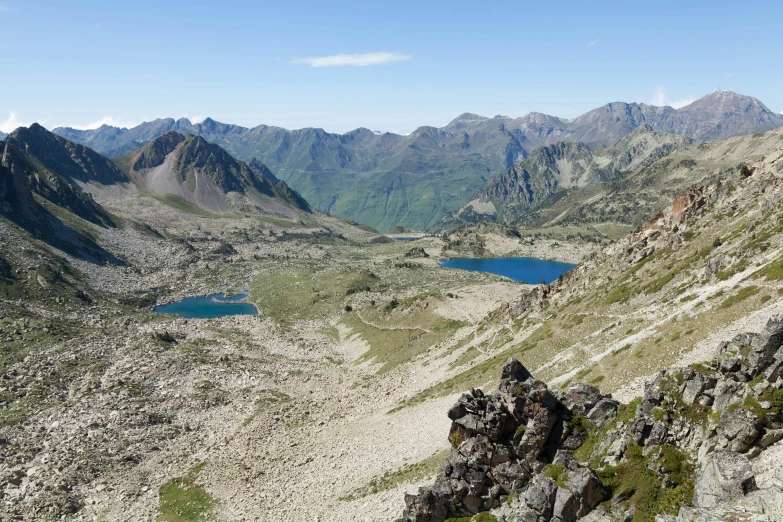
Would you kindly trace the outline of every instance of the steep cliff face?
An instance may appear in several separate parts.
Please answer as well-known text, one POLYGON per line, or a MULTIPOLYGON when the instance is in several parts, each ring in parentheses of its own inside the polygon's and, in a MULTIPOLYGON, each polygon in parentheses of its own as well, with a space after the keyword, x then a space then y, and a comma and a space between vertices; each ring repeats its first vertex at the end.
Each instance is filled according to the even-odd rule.
POLYGON ((438 522, 490 510, 494 519, 500 522, 602 520, 665 520, 674 521, 727 520, 734 516, 751 516, 760 521, 780 520, 783 515, 783 476, 768 480, 783 469, 765 467, 770 458, 775 460, 783 434, 783 316, 773 316, 760 333, 744 333, 719 346, 711 363, 664 370, 646 387, 643 399, 624 406, 589 385, 572 384, 563 392, 551 392, 543 382, 536 380, 518 360, 510 359, 503 368, 497 394, 489 396, 477 389, 463 395, 447 414, 452 421, 449 437, 452 450, 433 486, 407 496, 403 522, 438 522))

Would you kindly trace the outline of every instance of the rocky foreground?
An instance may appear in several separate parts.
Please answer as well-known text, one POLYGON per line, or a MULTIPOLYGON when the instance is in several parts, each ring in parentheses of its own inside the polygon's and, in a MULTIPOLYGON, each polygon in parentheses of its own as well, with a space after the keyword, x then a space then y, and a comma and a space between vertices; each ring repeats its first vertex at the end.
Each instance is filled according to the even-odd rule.
POLYGON ((779 443, 783 436, 783 316, 773 316, 761 333, 744 333, 720 345, 711 364, 664 370, 646 387, 644 397, 626 406, 588 385, 573 383, 564 391, 551 392, 545 383, 534 378, 520 362, 510 358, 503 369, 497 394, 485 395, 479 388, 463 395, 449 411, 451 452, 433 486, 420 489, 418 495, 407 495, 402 522, 442 522, 451 518, 500 522, 640 521, 672 522, 734 520, 783 521, 783 449, 779 443))

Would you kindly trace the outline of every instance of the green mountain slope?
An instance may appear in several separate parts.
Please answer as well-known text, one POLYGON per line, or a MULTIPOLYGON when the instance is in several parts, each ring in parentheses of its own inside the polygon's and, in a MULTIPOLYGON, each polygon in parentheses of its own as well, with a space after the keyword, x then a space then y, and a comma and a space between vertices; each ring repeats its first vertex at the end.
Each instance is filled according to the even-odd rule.
POLYGON ((535 112, 516 119, 500 116, 488 118, 466 112, 442 128, 421 127, 409 135, 377 134, 363 128, 344 134, 329 133, 321 129, 306 128, 292 131, 263 125, 249 129, 208 119, 196 125, 187 120, 159 119, 128 130, 105 126, 95 130, 55 129, 61 135, 114 157, 125 155, 168 131, 192 133, 220 146, 240 160, 259 159, 318 209, 386 231, 396 224, 421 231, 435 225, 445 213, 458 209, 465 199, 480 190, 488 178, 509 168, 539 146, 557 143, 579 141, 595 146, 613 143, 643 125, 650 125, 655 131, 687 136, 700 140, 717 139, 768 130, 783 125, 783 116, 773 113, 756 99, 732 93, 719 93, 709 95, 681 110, 633 103, 613 102, 569 121, 535 112))

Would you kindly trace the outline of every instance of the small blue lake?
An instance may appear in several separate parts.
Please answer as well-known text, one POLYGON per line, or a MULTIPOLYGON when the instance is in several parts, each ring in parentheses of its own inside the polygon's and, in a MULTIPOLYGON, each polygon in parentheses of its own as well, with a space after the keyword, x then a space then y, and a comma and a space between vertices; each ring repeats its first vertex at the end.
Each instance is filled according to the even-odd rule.
POLYGON ((155 312, 166 314, 174 314, 184 318, 201 318, 205 319, 237 315, 257 315, 258 311, 254 304, 241 301, 247 298, 247 294, 239 294, 228 297, 223 292, 204 296, 189 297, 178 301, 153 308, 155 312))
POLYGON ((522 257, 520 258, 496 258, 492 259, 470 258, 456 258, 448 260, 440 260, 441 267, 492 273, 506 277, 518 282, 525 282, 531 284, 538 284, 543 279, 547 285, 572 269, 577 265, 567 263, 522 257))

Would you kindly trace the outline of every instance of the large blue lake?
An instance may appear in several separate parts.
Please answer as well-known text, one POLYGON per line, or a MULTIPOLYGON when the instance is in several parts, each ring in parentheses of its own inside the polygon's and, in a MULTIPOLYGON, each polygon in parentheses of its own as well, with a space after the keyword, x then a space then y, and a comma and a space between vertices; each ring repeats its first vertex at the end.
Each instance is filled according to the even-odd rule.
POLYGON ((441 266, 445 268, 454 268, 472 271, 488 272, 507 277, 518 282, 525 282, 531 284, 538 284, 543 279, 547 285, 576 266, 572 264, 538 259, 521 257, 522 258, 496 258, 492 259, 472 258, 455 258, 448 260, 441 260, 441 266))
POLYGON ((240 301, 247 298, 247 294, 240 294, 228 297, 223 293, 218 293, 205 296, 189 297, 179 301, 156 307, 152 310, 158 313, 173 314, 186 318, 213 318, 237 315, 257 315, 258 311, 254 304, 240 301))

